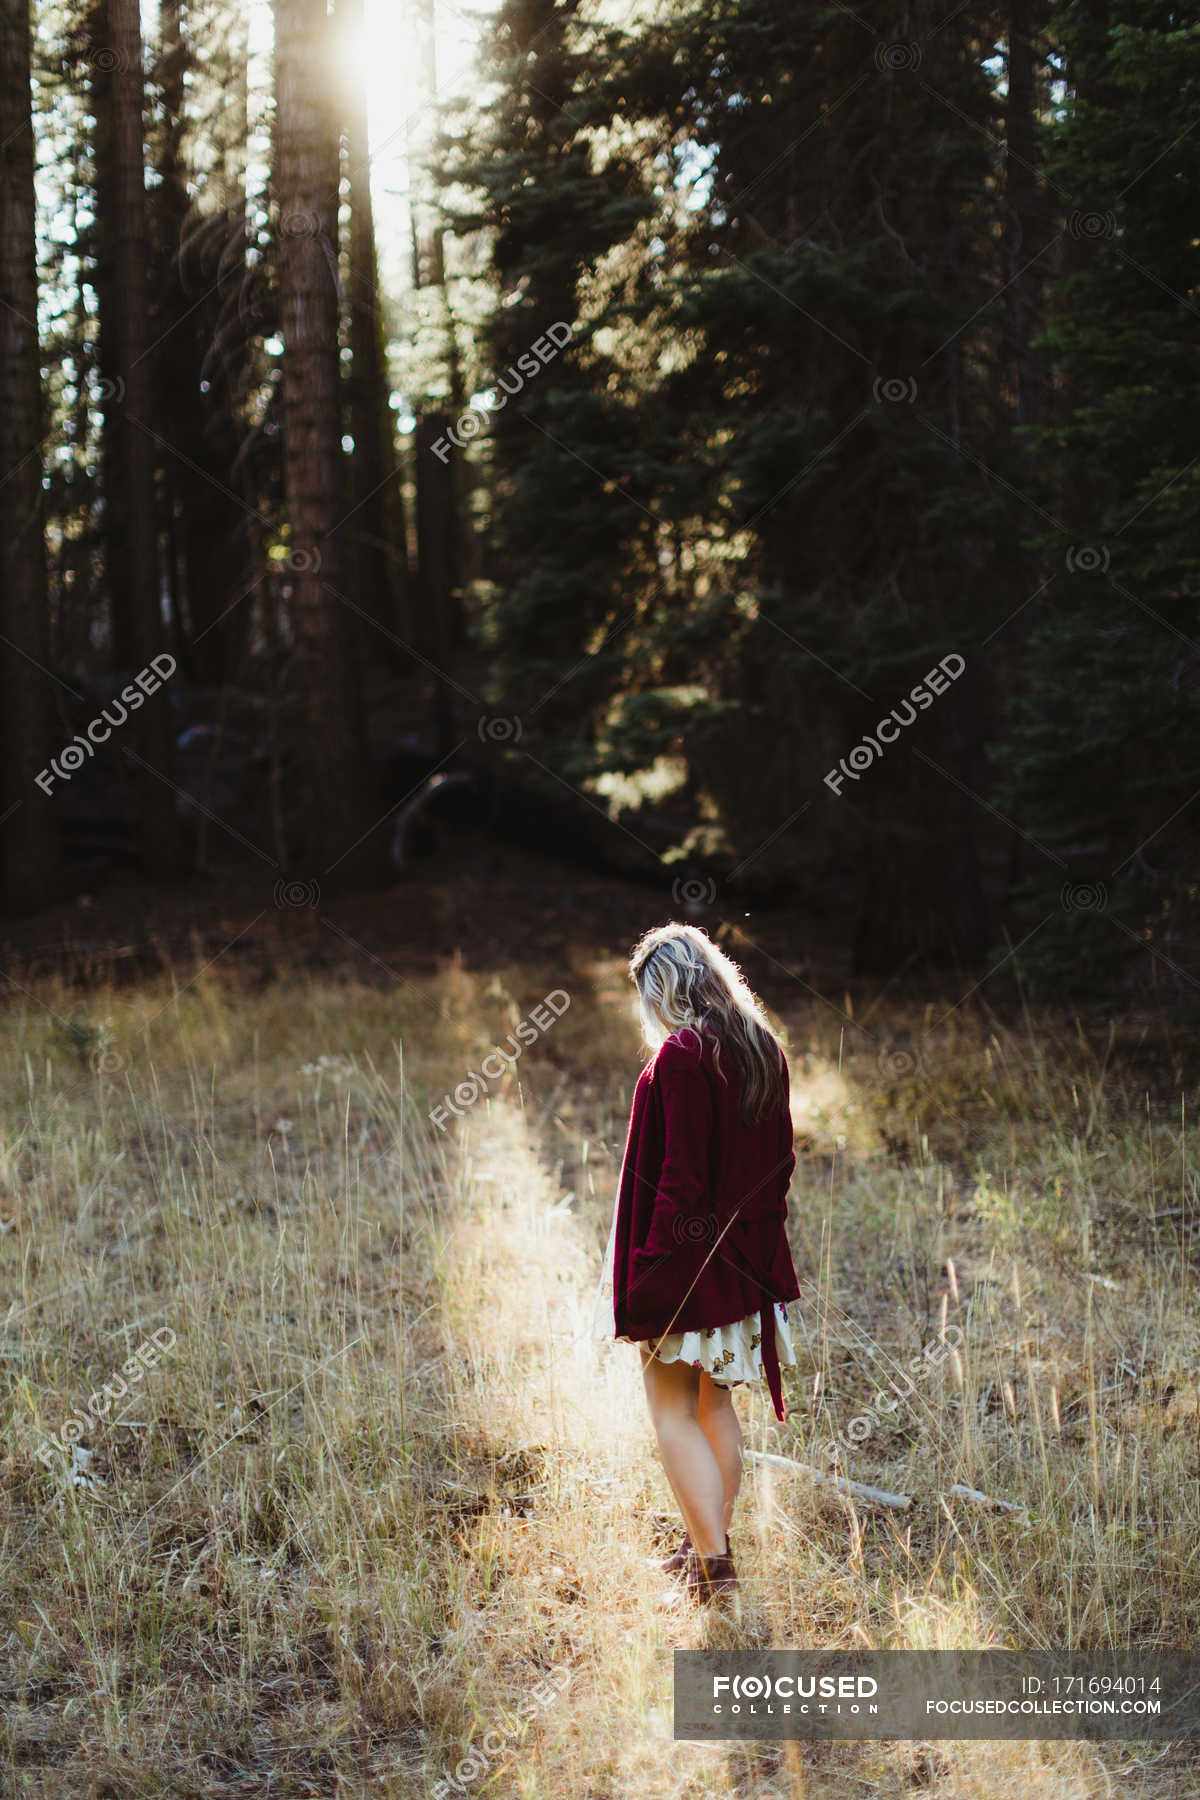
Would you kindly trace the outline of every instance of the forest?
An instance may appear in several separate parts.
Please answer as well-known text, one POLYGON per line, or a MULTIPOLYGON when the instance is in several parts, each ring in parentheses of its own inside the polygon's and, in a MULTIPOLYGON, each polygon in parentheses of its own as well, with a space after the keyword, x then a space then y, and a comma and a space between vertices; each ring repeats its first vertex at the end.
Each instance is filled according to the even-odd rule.
POLYGON ((873 6, 634 6, 623 20, 576 0, 506 0, 473 18, 413 0, 373 40, 362 1, 278 0, 277 6, 6 7, 2 110, 3 895, 11 917, 106 885, 265 876, 267 895, 381 889, 434 867, 447 842, 510 842, 655 887, 700 914, 752 904, 828 920, 854 973, 998 968, 1038 991, 1191 1001, 1200 735, 1195 714, 1195 530, 1196 20, 1158 5, 873 6), (376 57, 396 60, 392 107, 370 123, 367 72, 376 57), (470 80, 447 71, 447 21, 470 39, 470 80), (371 175, 388 145, 387 234, 377 231, 371 175))
POLYGON ((1200 1791, 1200 1134, 1200 433, 1200 6, 1093 0, 0 0, 0 1794, 53 1800, 1193 1800, 1200 1791), (996 1651, 1168 1682, 1168 1716, 852 1731, 689 1728, 686 1654, 859 1657, 996 1651))

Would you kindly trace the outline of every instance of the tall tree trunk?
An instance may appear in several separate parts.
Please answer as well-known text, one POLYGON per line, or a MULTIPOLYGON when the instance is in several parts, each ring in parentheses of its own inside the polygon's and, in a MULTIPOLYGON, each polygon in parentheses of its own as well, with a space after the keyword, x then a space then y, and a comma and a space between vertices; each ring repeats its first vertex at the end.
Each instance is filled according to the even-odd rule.
POLYGON ((1005 184, 1008 211, 1006 243, 1011 368, 1013 372, 1015 422, 1019 427, 1033 424, 1036 412, 1035 361, 1031 346, 1037 313, 1037 298, 1045 271, 1033 260, 1044 243, 1037 197, 1033 0, 1010 0, 1006 121, 1007 146, 1005 184))
MULTIPOLYGON (((99 236, 106 269, 100 284, 102 372, 104 378, 106 570, 110 594, 114 667, 127 678, 142 673, 165 650, 157 549, 153 366, 148 332, 147 235, 143 138, 143 69, 138 0, 104 0, 98 9, 103 49, 92 65, 100 71, 95 96, 101 165, 99 236)), ((171 741, 168 689, 160 686, 119 729, 118 750, 131 754, 136 770, 134 789, 143 863, 150 872, 170 873, 178 868, 179 829, 170 779, 171 741)))
MULTIPOLYGON (((438 670, 448 670, 454 650, 452 634, 455 574, 455 501, 451 463, 432 450, 453 423, 448 415, 434 411, 420 415, 416 430, 416 514, 418 545, 418 599, 424 627, 422 637, 428 656, 438 670)), ((433 685, 431 724, 437 757, 449 755, 457 739, 453 695, 448 682, 438 676, 433 685)))
MULTIPOLYGON (((91 466, 92 430, 86 359, 93 329, 88 304, 90 282, 88 260, 81 255, 75 277, 72 328, 80 353, 72 378, 70 406, 66 416, 70 460, 64 488, 57 568, 51 563, 51 590, 58 599, 50 614, 50 652, 53 663, 60 669, 81 662, 91 623, 94 600, 92 518, 96 478, 91 466)), ((92 207, 79 155, 72 170, 72 227, 75 243, 82 244, 86 236, 81 216, 92 207)))
MULTIPOLYGON (((1039 424, 1044 381, 1042 363, 1032 344, 1041 323, 1042 293, 1052 270, 1049 253, 1039 256, 1050 236, 1045 202, 1039 190, 1035 127, 1037 116, 1037 66, 1035 44, 1042 22, 1041 0, 1009 0, 1007 63, 1005 197, 1006 350, 1004 371, 1010 391, 1003 396, 1017 428, 1039 424)), ((1037 616, 1036 608, 1022 608, 1005 633, 993 666, 1019 669, 1037 616)), ((1012 577, 1024 594, 1037 588, 1037 560, 1019 545, 1012 546, 1012 577)), ((1013 830, 1008 848, 1006 884, 1010 893, 1021 878, 1027 846, 1024 838, 1013 830)), ((1035 471, 1031 445, 1015 436, 1012 448, 1031 476, 1035 471)))
MULTIPOLYGON (((1091 56, 1082 57, 1081 65, 1069 59, 1065 73, 1065 93, 1062 104, 1068 112, 1115 109, 1121 105, 1121 96, 1104 77, 1101 50, 1112 28, 1111 8, 1107 0, 1092 0, 1084 16, 1094 49, 1091 56)), ((1078 542, 1086 543, 1095 514, 1096 494, 1095 477, 1078 456, 1067 455, 1058 509, 1078 542)), ((1063 298, 1065 284, 1089 271, 1103 244, 1081 225, 1081 214, 1073 208, 1068 216, 1061 251, 1055 307, 1069 311, 1073 301, 1063 298)), ((1058 373, 1053 390, 1053 422, 1067 424, 1087 405, 1089 396, 1076 373, 1058 373)))
POLYGON ((3 904, 12 911, 31 910, 48 898, 55 860, 55 831, 49 801, 35 779, 51 754, 46 571, 42 492, 40 357, 36 318, 37 297, 33 137, 31 117, 29 0, 0 0, 0 473, 0 692, 3 702, 0 860, 3 904))
MULTIPOLYGON (((349 332, 352 358, 348 392, 349 426, 354 445, 351 467, 351 517, 347 528, 353 547, 354 598, 369 618, 394 636, 401 624, 399 603, 408 582, 404 508, 388 392, 372 198, 366 81, 356 71, 348 78, 344 105, 350 197, 349 332)), ((352 41, 361 41, 365 26, 365 0, 339 0, 341 25, 352 41)), ((393 641, 364 620, 363 643, 368 661, 395 658, 393 641)))
POLYGON ((218 373, 223 391, 222 416, 230 437, 229 485, 242 503, 241 536, 229 563, 242 597, 222 621, 223 643, 222 677, 225 683, 240 684, 245 678, 256 610, 263 597, 246 597, 245 590, 266 565, 260 500, 250 448, 253 438, 248 416, 247 395, 254 378, 253 334, 243 315, 248 276, 250 126, 249 93, 249 23, 243 11, 233 10, 229 52, 235 72, 228 138, 223 151, 222 211, 225 236, 214 273, 220 302, 214 329, 210 365, 218 373))
POLYGON ((232 244, 235 262, 244 254, 244 209, 240 206, 229 226, 219 214, 207 218, 192 205, 185 76, 194 56, 183 26, 181 0, 160 0, 160 82, 162 115, 154 258, 154 335, 160 339, 158 389, 174 454, 166 453, 168 538, 176 548, 173 586, 189 675, 202 686, 217 687, 238 678, 248 631, 249 607, 234 603, 247 584, 250 513, 233 487, 237 445, 232 384, 222 357, 212 354, 213 333, 220 329, 220 301, 213 305, 213 289, 230 285, 220 265, 222 250, 232 244))
POLYGON ((284 490, 290 552, 291 689, 294 700, 295 747, 305 828, 302 850, 309 874, 343 883, 372 874, 380 864, 383 837, 364 811, 367 785, 365 726, 350 653, 351 608, 343 601, 335 537, 343 491, 339 392, 337 242, 339 151, 332 93, 320 85, 329 79, 332 44, 325 0, 276 0, 276 182, 279 204, 279 300, 284 347, 281 388, 284 490))
MULTIPOLYGON (((407 153, 409 170, 413 287, 437 292, 443 323, 449 408, 421 412, 415 436, 415 502, 417 549, 416 605, 411 636, 437 669, 448 675, 461 637, 460 603, 469 476, 467 459, 435 457, 431 447, 465 407, 464 382, 446 276, 444 229, 430 170, 431 131, 418 131, 416 115, 408 124, 407 153)), ((429 119, 435 118, 438 92, 436 0, 415 0, 416 50, 422 73, 422 98, 429 119)), ((454 700, 447 680, 438 672, 431 695, 430 727, 438 755, 448 754, 455 740, 454 700)))

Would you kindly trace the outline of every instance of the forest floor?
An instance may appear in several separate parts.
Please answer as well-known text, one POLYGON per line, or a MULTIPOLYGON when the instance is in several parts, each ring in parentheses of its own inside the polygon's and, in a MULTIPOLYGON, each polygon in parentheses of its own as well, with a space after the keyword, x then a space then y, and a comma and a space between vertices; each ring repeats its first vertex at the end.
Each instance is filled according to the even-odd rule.
POLYGON ((1200 1749, 1129 1742, 676 1743, 671 1735, 673 1647, 1194 1647, 1200 1582, 1200 1313, 1192 1029, 1150 1013, 1107 1021, 991 1003, 966 980, 868 992, 782 914, 742 922, 730 945, 788 1030, 798 1151, 789 1229, 803 1290, 785 1426, 758 1392, 737 1397, 748 1446, 812 1464, 828 1438, 860 1420, 848 1474, 913 1499, 903 1513, 853 1503, 769 1464, 750 1463, 735 1527, 746 1597, 740 1622, 672 1609, 647 1561, 670 1540, 673 1508, 646 1423, 635 1350, 589 1342, 590 1315, 640 1050, 623 965, 631 940, 663 911, 635 888, 536 879, 528 861, 317 910, 225 884, 205 901, 114 891, 6 933, 7 1008, 0 1018, 0 1530, 0 1792, 31 1796, 513 1796, 515 1800, 862 1800, 874 1796, 1183 1799, 1200 1791, 1200 1749), (488 1094, 466 1103, 484 1055, 554 989, 571 1003, 488 1094), (874 1404, 883 1380, 953 1323, 959 1345, 897 1413, 874 1404), (441 1133, 427 1115, 459 1087, 464 1104, 441 1133), (1011 1504, 1015 1512, 948 1496, 959 1483, 1011 1504))

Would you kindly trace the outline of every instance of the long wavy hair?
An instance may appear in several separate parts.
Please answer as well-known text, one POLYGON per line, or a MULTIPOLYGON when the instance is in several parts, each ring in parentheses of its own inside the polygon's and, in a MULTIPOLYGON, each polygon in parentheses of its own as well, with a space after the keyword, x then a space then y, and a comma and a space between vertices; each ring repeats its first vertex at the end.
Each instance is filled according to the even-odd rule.
POLYGON ((788 1105, 782 1046, 759 1001, 746 982, 738 966, 700 928, 690 924, 672 923, 647 931, 631 953, 629 972, 637 992, 644 1037, 654 1051, 673 1033, 688 1029, 711 1040, 718 1074, 727 1079, 719 1064, 725 1051, 742 1078, 742 1120, 751 1124, 788 1105))

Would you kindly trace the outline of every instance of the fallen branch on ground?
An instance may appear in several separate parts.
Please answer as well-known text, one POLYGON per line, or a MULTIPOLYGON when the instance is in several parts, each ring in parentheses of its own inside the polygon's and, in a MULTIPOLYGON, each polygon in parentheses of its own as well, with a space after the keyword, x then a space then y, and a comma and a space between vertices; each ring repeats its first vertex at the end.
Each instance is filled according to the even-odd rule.
MULTIPOLYGON (((801 1473, 818 1485, 831 1487, 839 1493, 864 1503, 904 1511, 911 1505, 914 1496, 891 1492, 841 1476, 833 1476, 813 1467, 773 1453, 748 1450, 744 1454, 754 1461, 792 1473, 801 1473)), ((1024 1514, 1027 1509, 1019 1504, 988 1495, 977 1489, 959 1484, 939 1496, 941 1500, 955 1498, 1017 1514, 1024 1514)))
POLYGON ((749 1450, 745 1454, 754 1460, 790 1473, 802 1473, 819 1485, 831 1487, 840 1492, 866 1503, 902 1510, 911 1504, 912 1496, 893 1493, 840 1476, 831 1476, 815 1468, 772 1453, 749 1450))
POLYGON ((997 1497, 987 1495, 981 1491, 959 1483, 948 1490, 944 1498, 957 1498, 1015 1513, 1025 1513, 1027 1509, 1023 1506, 997 1497))

